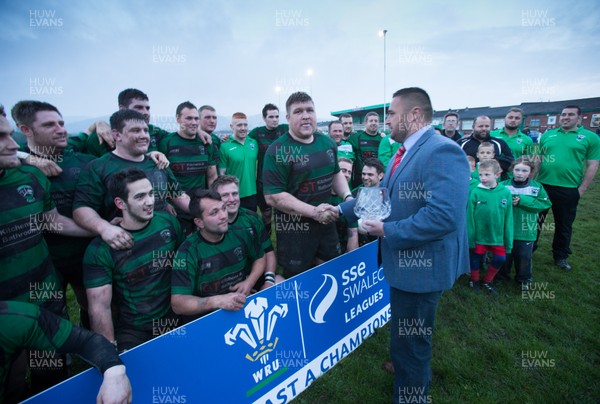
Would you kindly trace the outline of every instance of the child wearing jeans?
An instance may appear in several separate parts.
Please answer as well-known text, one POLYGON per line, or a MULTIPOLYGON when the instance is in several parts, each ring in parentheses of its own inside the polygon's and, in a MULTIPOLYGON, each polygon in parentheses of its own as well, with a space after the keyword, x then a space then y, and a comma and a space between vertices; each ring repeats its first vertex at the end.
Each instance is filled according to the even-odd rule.
POLYGON ((511 252, 513 240, 514 223, 512 213, 512 194, 504 185, 498 184, 497 180, 501 174, 500 164, 494 159, 480 161, 478 168, 480 183, 470 194, 467 207, 467 225, 468 229, 471 267, 471 277, 469 285, 473 290, 483 289, 496 295, 496 289, 491 285, 495 276, 505 262, 507 253, 511 252), (480 271, 482 258, 488 250, 493 254, 482 282, 480 284, 480 271))
POLYGON ((514 238, 512 252, 507 255, 505 265, 502 271, 505 278, 510 278, 512 262, 515 266, 515 280, 521 284, 521 291, 528 291, 532 282, 532 259, 533 247, 537 234, 537 223, 539 213, 551 207, 551 203, 546 192, 541 184, 531 179, 535 167, 534 162, 527 157, 520 157, 512 163, 510 170, 514 177, 501 183, 513 194, 512 200, 514 225, 514 238))

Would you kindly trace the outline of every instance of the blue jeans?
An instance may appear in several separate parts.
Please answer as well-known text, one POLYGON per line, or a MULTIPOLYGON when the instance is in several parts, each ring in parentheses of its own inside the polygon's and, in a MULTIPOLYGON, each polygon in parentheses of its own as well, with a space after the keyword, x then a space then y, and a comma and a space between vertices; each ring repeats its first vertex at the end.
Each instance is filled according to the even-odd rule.
POLYGON ((430 361, 432 353, 432 339, 436 310, 442 292, 418 293, 406 292, 390 287, 390 295, 391 313, 392 317, 390 327, 391 335, 390 352, 395 371, 394 378, 394 403, 425 402, 432 402, 428 398, 429 387, 431 380, 431 374, 430 361))

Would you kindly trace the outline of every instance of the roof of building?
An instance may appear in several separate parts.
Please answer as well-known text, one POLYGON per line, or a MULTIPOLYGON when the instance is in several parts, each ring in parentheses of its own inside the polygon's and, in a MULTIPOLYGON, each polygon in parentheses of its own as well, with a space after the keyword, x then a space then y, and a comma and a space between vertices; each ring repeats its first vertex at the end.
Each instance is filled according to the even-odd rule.
MULTIPOLYGON (((524 102, 518 105, 513 105, 494 107, 489 106, 458 109, 438 110, 434 110, 433 118, 442 118, 447 112, 457 112, 461 120, 468 119, 473 119, 481 115, 486 115, 493 118, 498 117, 504 117, 509 109, 515 107, 523 109, 525 115, 534 115, 554 113, 560 113, 564 106, 569 105, 578 105, 583 112, 600 111, 600 97, 588 98, 556 101, 538 102, 524 102)), ((344 113, 348 113, 360 116, 363 116, 370 111, 383 109, 383 104, 360 107, 339 111, 331 112, 331 115, 338 116, 344 113)))

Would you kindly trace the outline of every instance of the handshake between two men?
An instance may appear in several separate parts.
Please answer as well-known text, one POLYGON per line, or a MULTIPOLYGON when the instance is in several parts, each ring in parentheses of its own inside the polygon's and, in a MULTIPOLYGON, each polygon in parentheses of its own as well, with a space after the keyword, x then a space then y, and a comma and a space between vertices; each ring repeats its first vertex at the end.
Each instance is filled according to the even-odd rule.
MULTIPOLYGON (((314 219, 320 223, 327 224, 334 222, 340 219, 340 210, 338 206, 334 206, 329 204, 324 203, 314 207, 314 219)), ((380 237, 384 235, 383 222, 376 220, 367 220, 359 219, 359 224, 358 228, 360 233, 366 234, 372 236, 380 237)))
POLYGON ((314 208, 314 220, 315 220, 322 224, 328 224, 337 221, 339 218, 339 210, 337 206, 329 205, 331 204, 322 203, 314 208))

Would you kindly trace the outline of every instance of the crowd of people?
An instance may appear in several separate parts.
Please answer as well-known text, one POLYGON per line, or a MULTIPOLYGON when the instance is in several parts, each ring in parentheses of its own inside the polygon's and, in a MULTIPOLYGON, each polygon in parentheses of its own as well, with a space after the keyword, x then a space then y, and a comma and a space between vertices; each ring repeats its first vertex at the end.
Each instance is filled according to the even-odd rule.
MULTIPOLYGON (((426 238, 449 231, 441 221, 465 220, 465 233, 452 227, 452 236, 471 251, 467 260, 457 251, 447 281, 429 291, 434 294, 451 286, 455 276, 470 272, 470 288, 498 293, 492 282, 497 275, 509 279, 513 262, 517 280, 526 291, 532 281, 531 257, 548 209, 552 208, 556 227, 552 249, 557 266, 570 271, 571 267, 567 260, 577 205, 595 175, 600 157, 600 139, 580 126, 581 110, 576 106, 566 106, 561 115, 559 128, 545 132, 537 148, 520 129, 524 112, 514 107, 506 113, 504 129, 492 132, 490 117, 476 117, 471 136, 462 136, 458 131, 459 115, 448 112, 438 133, 432 129, 429 97, 421 89, 395 93, 386 123, 391 127, 389 136, 379 131, 379 114, 371 112, 366 115, 364 130, 354 131, 352 116, 345 114, 329 124, 328 134, 318 133, 314 101, 304 92, 292 93, 285 105, 287 124, 279 124, 279 107, 269 103, 261 110, 265 125, 249 131, 247 115, 237 111, 231 118, 232 136, 223 140, 215 135, 217 119, 215 107, 183 102, 174 110, 179 129, 171 133, 151 124, 149 96, 137 89, 126 89, 118 95, 118 109, 107 122, 95 122, 86 132, 69 136, 59 109, 42 101, 20 101, 11 108, 12 117, 27 142, 19 146, 12 138, 12 130, 3 111, 0 117, 0 193, 2 197, 0 263, 4 273, 0 280, 0 318, 23 311, 37 327, 48 326, 41 316, 66 327, 65 287, 71 285, 80 309, 81 328, 65 328, 62 339, 28 340, 0 332, 5 356, 0 385, 16 387, 4 392, 6 401, 21 399, 28 356, 37 349, 54 349, 58 358, 65 352, 81 352, 90 339, 104 352, 109 341, 114 356, 216 309, 241 310, 249 295, 380 238, 386 269, 385 247, 400 251, 412 246, 408 239, 434 245, 442 239, 426 238), (393 219, 397 229, 364 220, 360 226, 350 209, 360 187, 388 187, 397 182, 422 143, 440 150, 414 174, 423 188, 411 203, 409 193, 392 196, 393 219), (407 115, 410 108, 421 114, 420 120, 407 115), (415 223, 404 225, 414 207, 415 223), (450 197, 442 203, 437 197, 448 192, 450 197), (67 337, 76 330, 82 337, 67 337)), ((132 393, 119 359, 96 365, 104 373, 116 366, 119 374, 115 388, 102 387, 101 396, 127 402, 132 393)), ((66 361, 60 360, 60 369, 30 368, 32 391, 36 392, 65 378, 66 361)), ((426 294, 434 314, 439 296, 426 294)), ((393 307, 409 298, 402 295, 392 295, 393 307)), ((423 292, 420 286, 398 287, 400 291, 423 292)), ((396 275, 385 270, 393 290, 396 275)))

